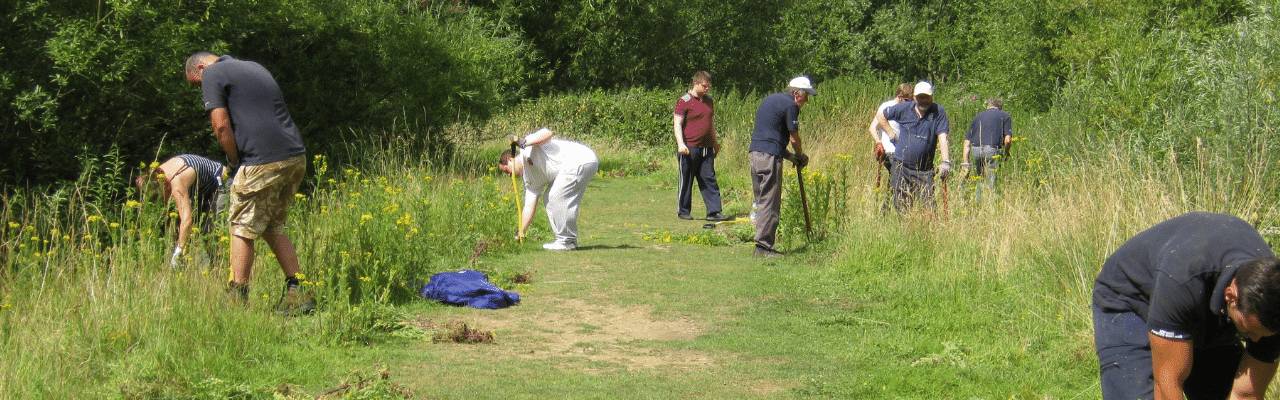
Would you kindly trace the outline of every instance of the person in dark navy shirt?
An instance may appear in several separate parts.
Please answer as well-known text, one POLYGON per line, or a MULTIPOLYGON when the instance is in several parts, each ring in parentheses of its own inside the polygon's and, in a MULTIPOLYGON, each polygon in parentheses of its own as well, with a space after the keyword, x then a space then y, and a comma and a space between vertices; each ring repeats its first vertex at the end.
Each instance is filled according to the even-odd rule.
POLYGON ((913 91, 914 101, 903 102, 888 108, 876 115, 876 124, 888 133, 897 146, 891 170, 890 185, 893 192, 894 206, 901 214, 912 208, 918 202, 933 208, 934 151, 941 155, 942 161, 936 170, 939 178, 946 180, 951 170, 948 140, 949 120, 946 112, 942 106, 934 102, 932 84, 923 81, 916 84, 913 91), (896 129, 890 125, 890 121, 897 122, 901 129, 896 129))
POLYGON ((1106 260, 1094 284, 1092 308, 1096 348, 1100 366, 1103 399, 1209 399, 1261 399, 1275 372, 1280 339, 1273 334, 1280 330, 1280 261, 1257 231, 1249 223, 1229 215, 1193 211, 1158 224, 1128 240, 1106 260))

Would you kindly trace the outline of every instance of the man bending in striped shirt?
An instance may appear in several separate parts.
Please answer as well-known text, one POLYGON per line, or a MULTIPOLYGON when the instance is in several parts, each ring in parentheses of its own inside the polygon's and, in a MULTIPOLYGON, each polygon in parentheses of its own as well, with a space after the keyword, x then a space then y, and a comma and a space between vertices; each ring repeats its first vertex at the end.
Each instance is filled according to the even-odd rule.
POLYGON ((182 154, 166 160, 147 174, 135 178, 134 184, 142 194, 157 194, 166 201, 173 201, 176 207, 179 219, 178 237, 170 259, 170 266, 174 268, 178 267, 195 219, 201 219, 201 230, 207 232, 211 230, 213 219, 210 217, 224 206, 219 204, 218 194, 224 183, 224 167, 221 163, 196 155, 182 154))

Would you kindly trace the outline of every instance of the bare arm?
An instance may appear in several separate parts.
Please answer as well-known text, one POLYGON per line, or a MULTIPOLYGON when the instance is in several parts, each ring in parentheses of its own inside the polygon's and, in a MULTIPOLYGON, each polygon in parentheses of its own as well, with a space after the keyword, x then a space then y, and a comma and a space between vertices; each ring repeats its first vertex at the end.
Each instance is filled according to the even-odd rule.
POLYGON ((868 131, 872 138, 874 142, 879 142, 880 138, 878 134, 879 118, 881 116, 881 112, 877 111, 873 117, 869 126, 868 131))
POLYGON ((554 132, 547 128, 542 128, 537 131, 525 137, 525 141, 527 146, 538 145, 544 143, 548 141, 554 136, 554 132))
MULTIPOLYGON (((171 191, 171 197, 174 201, 179 218, 179 223, 178 236, 176 246, 185 248, 193 222, 192 204, 188 190, 191 182, 189 180, 179 177, 174 179, 171 191)), ((194 171, 188 170, 186 173, 194 174, 194 171)))
POLYGON ((899 133, 890 126, 887 120, 882 112, 877 112, 876 117, 876 125, 886 132, 887 132, 891 140, 896 140, 899 133))
POLYGON ((535 214, 538 201, 537 202, 539 194, 529 190, 525 190, 525 200, 519 228, 517 233, 518 237, 523 238, 526 234, 529 226, 535 214))
POLYGON ((238 165, 240 161, 236 144, 235 136, 231 126, 231 122, 227 108, 216 108, 210 112, 210 119, 213 131, 220 145, 227 157, 228 161, 231 165, 238 165))
POLYGON ((683 117, 677 114, 673 116, 673 129, 679 154, 688 155, 689 151, 683 137, 682 127, 683 117))
POLYGON ((789 140, 791 145, 793 149, 796 154, 803 154, 801 138, 798 131, 790 132, 789 140))
POLYGON ((938 136, 938 147, 942 157, 942 162, 950 162, 949 148, 948 133, 940 133, 938 136))
POLYGON ((1242 358, 1234 380, 1230 400, 1243 400, 1247 399, 1258 400, 1265 398, 1265 391, 1276 371, 1278 364, 1262 362, 1246 354, 1242 358))
POLYGON ((1152 334, 1148 332, 1149 341, 1151 346, 1155 400, 1184 400, 1183 384, 1190 373, 1193 359, 1192 350, 1193 342, 1189 340, 1179 340, 1169 339, 1152 334))

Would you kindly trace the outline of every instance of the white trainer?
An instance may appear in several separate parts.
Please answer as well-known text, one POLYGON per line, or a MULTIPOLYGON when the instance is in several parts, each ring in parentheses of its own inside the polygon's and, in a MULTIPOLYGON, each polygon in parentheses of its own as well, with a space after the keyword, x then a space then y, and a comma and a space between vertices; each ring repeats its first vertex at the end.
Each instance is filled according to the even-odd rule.
POLYGON ((557 242, 550 242, 552 243, 547 243, 542 246, 545 250, 556 251, 568 251, 576 249, 576 244, 565 244, 557 242))

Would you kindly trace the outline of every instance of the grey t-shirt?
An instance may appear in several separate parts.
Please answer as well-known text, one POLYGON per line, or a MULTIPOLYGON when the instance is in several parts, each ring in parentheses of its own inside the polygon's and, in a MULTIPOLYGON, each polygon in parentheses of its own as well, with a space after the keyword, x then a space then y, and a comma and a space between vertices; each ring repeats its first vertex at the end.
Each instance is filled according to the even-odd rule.
POLYGON ((238 60, 230 56, 223 56, 204 70, 202 81, 204 107, 207 112, 219 108, 226 108, 229 112, 241 165, 259 165, 283 160, 304 154, 305 150, 299 132, 290 115, 281 90, 269 72, 257 62, 238 60))

